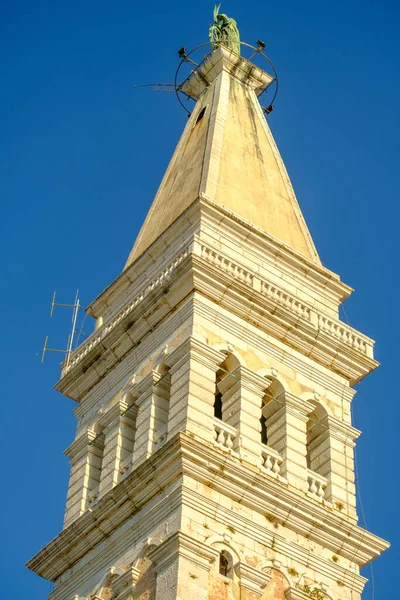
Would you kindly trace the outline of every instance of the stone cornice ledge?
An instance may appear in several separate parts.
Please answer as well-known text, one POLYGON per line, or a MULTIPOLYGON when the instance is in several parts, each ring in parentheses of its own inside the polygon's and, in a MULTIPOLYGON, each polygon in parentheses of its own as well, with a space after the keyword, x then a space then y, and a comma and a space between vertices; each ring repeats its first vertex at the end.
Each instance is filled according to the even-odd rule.
POLYGON ((299 589, 298 588, 291 587, 284 591, 286 600, 310 600, 310 595, 299 589))
POLYGON ((304 534, 306 527, 309 538, 323 545, 327 545, 327 539, 341 550, 341 555, 362 566, 390 547, 388 543, 323 507, 310 502, 308 498, 283 486, 260 472, 242 465, 238 461, 221 453, 217 450, 183 433, 178 433, 161 448, 101 499, 92 510, 87 511, 63 531, 27 563, 27 567, 48 580, 54 581, 66 570, 78 561, 86 553, 86 542, 89 537, 93 546, 102 541, 163 489, 183 475, 188 475, 199 481, 210 481, 210 471, 218 474, 213 481, 214 488, 233 498, 237 498, 238 485, 241 490, 241 503, 258 506, 263 512, 273 511, 287 526, 304 534))

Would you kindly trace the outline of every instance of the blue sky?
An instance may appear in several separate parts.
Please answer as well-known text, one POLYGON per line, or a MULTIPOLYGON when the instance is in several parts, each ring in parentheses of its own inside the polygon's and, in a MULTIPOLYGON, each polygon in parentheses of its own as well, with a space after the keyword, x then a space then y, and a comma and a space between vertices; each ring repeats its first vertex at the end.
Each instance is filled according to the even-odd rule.
MULTIPOLYGON (((59 375, 59 355, 47 355, 44 366, 39 361, 45 334, 53 347, 64 347, 68 335, 70 314, 61 307, 50 321, 48 311, 54 289, 60 302, 72 302, 77 287, 86 306, 121 270, 187 118, 173 96, 132 87, 139 83, 171 81, 177 65, 177 50, 183 45, 192 47, 206 40, 213 2, 151 2, 87 0, 82 2, 2 0, 0 7, 0 195, 1 203, 0 242, 3 259, 2 294, 3 431, 0 442, 3 459, 1 505, 3 544, 2 595, 9 600, 44 600, 52 587, 26 569, 24 563, 61 530, 69 468, 63 452, 74 438, 74 403, 51 389, 59 375)), ((351 325, 377 340, 376 357, 383 365, 360 385, 354 401, 354 425, 364 432, 357 445, 358 476, 368 528, 391 541, 394 547, 374 563, 375 600, 393 597, 399 555, 400 527, 397 516, 398 402, 398 327, 396 300, 398 293, 399 200, 398 196, 400 84, 398 80, 400 4, 394 1, 278 2, 227 0, 222 8, 237 20, 243 41, 265 40, 280 77, 280 93, 269 121, 323 263, 357 290, 344 306, 351 325)), ((363 599, 372 600, 372 587, 368 585, 363 599)), ((86 331, 93 327, 87 318, 86 331)))

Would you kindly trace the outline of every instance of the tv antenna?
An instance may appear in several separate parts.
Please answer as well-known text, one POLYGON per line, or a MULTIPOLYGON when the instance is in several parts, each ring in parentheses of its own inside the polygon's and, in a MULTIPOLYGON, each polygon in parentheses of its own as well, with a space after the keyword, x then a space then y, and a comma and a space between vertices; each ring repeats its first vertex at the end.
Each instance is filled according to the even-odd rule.
POLYGON ((68 366, 69 361, 73 348, 74 337, 76 333, 82 333, 77 331, 76 327, 79 309, 82 308, 79 301, 79 289, 76 292, 75 300, 73 304, 63 303, 56 303, 56 292, 53 293, 50 312, 50 317, 53 317, 54 307, 67 307, 72 308, 72 325, 71 332, 68 337, 67 345, 67 349, 59 349, 51 348, 47 346, 48 340, 48 336, 46 336, 43 349, 42 354, 41 362, 43 363, 45 358, 45 354, 47 351, 65 354, 66 366, 68 366))

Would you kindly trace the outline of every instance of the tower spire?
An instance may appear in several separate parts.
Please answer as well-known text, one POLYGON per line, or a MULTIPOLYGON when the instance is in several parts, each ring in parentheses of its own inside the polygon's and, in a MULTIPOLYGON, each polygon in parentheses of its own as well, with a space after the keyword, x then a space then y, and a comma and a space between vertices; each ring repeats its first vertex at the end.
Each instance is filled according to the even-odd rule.
POLYGON ((302 255, 320 265, 320 260, 299 206, 286 170, 257 98, 274 80, 271 76, 223 45, 219 45, 205 62, 185 83, 183 91, 196 99, 197 103, 180 139, 152 205, 125 266, 129 266, 136 259, 192 204, 200 200, 217 204, 279 240, 302 255))

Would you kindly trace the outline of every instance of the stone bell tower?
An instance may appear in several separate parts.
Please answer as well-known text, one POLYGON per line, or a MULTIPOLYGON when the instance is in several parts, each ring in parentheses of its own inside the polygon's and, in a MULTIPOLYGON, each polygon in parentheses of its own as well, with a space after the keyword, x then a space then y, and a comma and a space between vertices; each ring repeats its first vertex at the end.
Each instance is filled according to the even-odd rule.
POLYGON ((378 366, 373 357, 373 341, 340 321, 337 307, 353 290, 322 265, 302 215, 286 171, 256 96, 271 83, 271 76, 221 44, 186 83, 185 89, 197 102, 122 273, 90 305, 87 312, 96 319, 96 331, 74 351, 55 388, 76 402, 77 434, 66 453, 72 464, 63 531, 27 563, 30 569, 56 584, 49 600, 358 600, 366 582, 358 570, 388 547, 388 543, 357 526, 353 449, 360 432, 352 427, 350 407, 356 383, 378 366))

